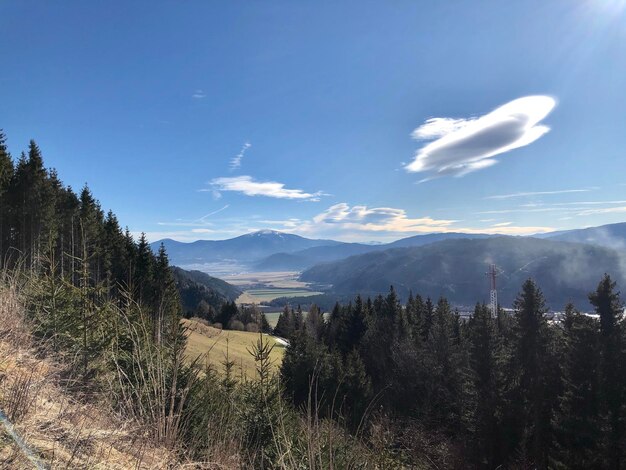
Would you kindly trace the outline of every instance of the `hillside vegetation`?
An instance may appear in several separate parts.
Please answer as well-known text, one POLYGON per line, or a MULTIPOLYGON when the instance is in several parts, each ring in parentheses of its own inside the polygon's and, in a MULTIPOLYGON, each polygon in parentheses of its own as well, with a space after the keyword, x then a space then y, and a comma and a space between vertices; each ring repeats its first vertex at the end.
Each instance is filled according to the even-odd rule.
POLYGON ((181 301, 183 312, 186 316, 196 315, 210 307, 216 310, 220 308, 223 303, 233 301, 241 295, 242 291, 238 288, 220 279, 211 276, 200 271, 192 270, 186 270, 176 267, 171 267, 174 277, 181 301))
POLYGON ((358 292, 369 295, 386 292, 392 284, 401 297, 406 299, 410 291, 435 299, 442 295, 455 304, 471 305, 478 300, 488 300, 488 285, 485 273, 490 263, 495 263, 499 269, 498 284, 499 301, 505 306, 511 306, 519 287, 525 279, 532 277, 541 285, 548 303, 553 308, 560 309, 569 301, 585 305, 588 293, 600 277, 606 272, 612 273, 621 285, 624 279, 624 257, 622 253, 603 247, 524 237, 496 237, 484 239, 468 239, 448 240, 419 247, 400 248, 351 257, 341 261, 318 265, 304 272, 301 276, 302 281, 331 285, 334 292, 348 294, 358 292))
POLYGON ((8 435, 7 428, 0 425, 0 468, 33 469, 36 463, 47 468, 62 468, 91 469, 95 468, 136 469, 168 468, 177 461, 176 455, 164 447, 157 444, 146 427, 137 421, 123 418, 106 400, 91 402, 79 399, 88 390, 74 377, 68 364, 52 357, 49 346, 36 340, 32 333, 32 326, 26 320, 26 314, 16 285, 0 274, 0 408, 5 414, 16 432, 23 438, 25 447, 33 454, 29 457, 8 435))
MULTIPOLYGON (((203 364, 210 365, 215 371, 221 371, 225 363, 229 361, 234 362, 235 375, 242 376, 252 379, 256 374, 256 363, 251 353, 259 338, 259 333, 219 329, 209 326, 204 320, 192 319, 182 321, 187 329, 187 336, 186 353, 188 360, 192 361, 200 357, 203 364)), ((273 372, 277 371, 281 364, 284 353, 284 345, 278 342, 274 338, 267 336, 263 339, 273 348, 269 356, 273 372)))

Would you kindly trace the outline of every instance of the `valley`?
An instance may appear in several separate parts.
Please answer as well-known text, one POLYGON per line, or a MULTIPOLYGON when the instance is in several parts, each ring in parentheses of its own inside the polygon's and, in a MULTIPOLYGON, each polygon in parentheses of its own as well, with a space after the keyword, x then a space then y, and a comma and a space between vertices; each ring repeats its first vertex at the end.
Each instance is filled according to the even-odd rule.
POLYGON ((255 304, 259 305, 263 302, 269 302, 275 299, 285 297, 304 297, 321 294, 321 292, 311 290, 308 283, 299 280, 300 273, 292 271, 285 271, 283 272, 257 272, 238 274, 226 276, 222 279, 243 291, 240 296, 236 299, 236 304, 255 304))

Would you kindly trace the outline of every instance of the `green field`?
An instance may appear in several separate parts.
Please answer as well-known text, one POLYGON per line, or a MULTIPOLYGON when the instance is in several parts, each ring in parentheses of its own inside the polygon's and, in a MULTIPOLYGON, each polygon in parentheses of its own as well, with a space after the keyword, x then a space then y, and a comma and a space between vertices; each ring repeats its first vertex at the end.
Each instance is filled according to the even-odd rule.
MULTIPOLYGON (((227 347, 230 360, 236 363, 235 369, 237 377, 244 375, 250 378, 255 376, 255 362, 248 351, 259 339, 259 334, 250 332, 221 330, 205 325, 194 320, 185 320, 182 321, 188 329, 187 346, 186 352, 187 358, 190 362, 200 356, 204 356, 202 360, 207 364, 211 365, 219 371, 223 370, 223 364, 225 360, 227 347)), ((268 342, 274 346, 271 354, 271 358, 276 369, 281 365, 285 347, 270 336, 263 335, 263 340, 268 342)))
POLYGON ((278 321, 279 315, 280 317, 281 312, 265 312, 265 315, 268 322, 273 329, 276 325, 278 321))
POLYGON ((266 302, 282 297, 304 297, 321 294, 322 293, 300 288, 282 288, 269 287, 265 288, 254 288, 246 290, 237 298, 236 303, 239 304, 248 304, 266 302))

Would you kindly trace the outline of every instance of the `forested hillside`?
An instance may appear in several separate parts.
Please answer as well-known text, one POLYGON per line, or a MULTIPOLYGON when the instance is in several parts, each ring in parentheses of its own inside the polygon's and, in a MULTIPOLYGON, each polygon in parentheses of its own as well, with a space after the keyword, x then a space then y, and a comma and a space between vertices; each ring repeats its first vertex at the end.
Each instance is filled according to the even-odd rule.
POLYGON ((238 288, 220 279, 208 275, 202 272, 193 270, 189 271, 173 266, 172 270, 179 293, 183 310, 188 315, 196 315, 202 317, 204 312, 211 308, 217 310, 221 308, 222 304, 235 301, 242 291, 238 288))
POLYGON ((488 287, 485 274, 490 263, 495 263, 499 271, 497 282, 499 299, 503 306, 510 307, 521 284, 529 277, 535 279, 542 288, 549 306, 557 310, 569 301, 584 305, 589 291, 605 272, 611 273, 622 286, 624 279, 624 253, 604 247, 524 237, 493 237, 482 239, 469 239, 447 240, 419 247, 394 249, 352 257, 337 262, 317 265, 301 274, 301 280, 332 286, 332 291, 338 293, 350 293, 375 294, 384 292, 393 284, 401 298, 406 299, 411 290, 433 298, 444 296, 457 305, 471 305, 477 300, 488 300, 488 287))
POLYGON ((354 302, 335 306, 327 322, 314 306, 305 318, 297 311, 284 311, 276 327, 291 340, 280 371, 288 394, 296 405, 306 406, 312 389, 320 399, 320 411, 345 423, 353 432, 360 432, 364 422, 375 422, 393 444, 395 457, 406 467, 428 462, 423 468, 581 468, 622 468, 625 463, 626 333, 622 303, 615 284, 609 276, 604 276, 581 308, 594 310, 599 319, 579 313, 573 304, 566 305, 563 322, 549 322, 545 315, 547 309, 541 289, 530 279, 524 282, 515 300, 513 316, 499 309, 495 317, 484 304, 476 304, 472 317, 465 323, 444 297, 434 300, 413 294, 403 306, 394 290, 370 300, 357 296, 354 302))

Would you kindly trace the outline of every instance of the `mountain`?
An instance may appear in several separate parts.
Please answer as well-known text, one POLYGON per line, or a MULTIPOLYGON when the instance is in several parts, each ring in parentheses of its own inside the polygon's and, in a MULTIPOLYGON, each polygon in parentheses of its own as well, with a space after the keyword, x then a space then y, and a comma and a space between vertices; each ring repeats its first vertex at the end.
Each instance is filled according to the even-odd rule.
POLYGON ((260 271, 303 270, 320 263, 330 262, 361 254, 386 250, 390 248, 419 246, 444 240, 466 238, 470 239, 491 237, 493 235, 481 234, 451 233, 436 233, 408 237, 386 244, 339 243, 334 245, 318 246, 291 253, 277 253, 261 260, 254 265, 254 269, 260 271))
POLYGON ((239 288, 219 279, 202 272, 193 270, 189 271, 176 267, 171 268, 180 295, 183 311, 187 314, 196 312, 201 301, 205 302, 217 310, 222 303, 235 300, 242 292, 239 288))
POLYGON ((180 242, 169 239, 160 240, 150 245, 155 252, 162 242, 165 246, 171 263, 180 266, 198 265, 223 261, 230 261, 246 265, 252 262, 276 253, 282 252, 289 253, 316 246, 333 245, 340 243, 330 240, 314 240, 295 235, 268 230, 264 230, 243 235, 232 239, 212 241, 208 240, 201 240, 189 243, 180 242))
POLYGON ((442 295, 458 305, 472 305, 477 301, 489 301, 489 285, 485 273, 489 263, 495 263, 501 271, 498 277, 498 295, 502 306, 510 307, 524 280, 530 277, 537 281, 551 307, 560 310, 570 299, 582 309, 588 308, 587 294, 595 287, 604 273, 610 273, 623 287, 625 278, 622 270, 624 258, 622 254, 614 250, 604 247, 542 239, 518 237, 492 237, 484 238, 447 240, 417 247, 397 248, 350 257, 344 260, 315 266, 302 273, 301 280, 329 286, 332 292, 369 295, 388 291, 390 285, 394 286, 401 296, 406 297, 409 291, 436 299, 442 295))
POLYGON ((626 223, 612 224, 589 228, 572 230, 561 232, 546 233, 543 237, 552 240, 566 241, 591 244, 622 250, 626 250, 626 223))
POLYGON ((414 236, 403 238, 385 245, 382 248, 415 247, 446 240, 457 239, 482 239, 492 237, 495 235, 483 234, 472 234, 457 232, 449 232, 447 233, 434 233, 414 236))
POLYGON ((383 249, 384 245, 369 245, 357 243, 343 243, 339 242, 335 245, 318 246, 291 253, 276 253, 259 261, 254 266, 257 271, 271 271, 292 270, 299 271, 307 268, 319 263, 340 260, 355 255, 383 249))

